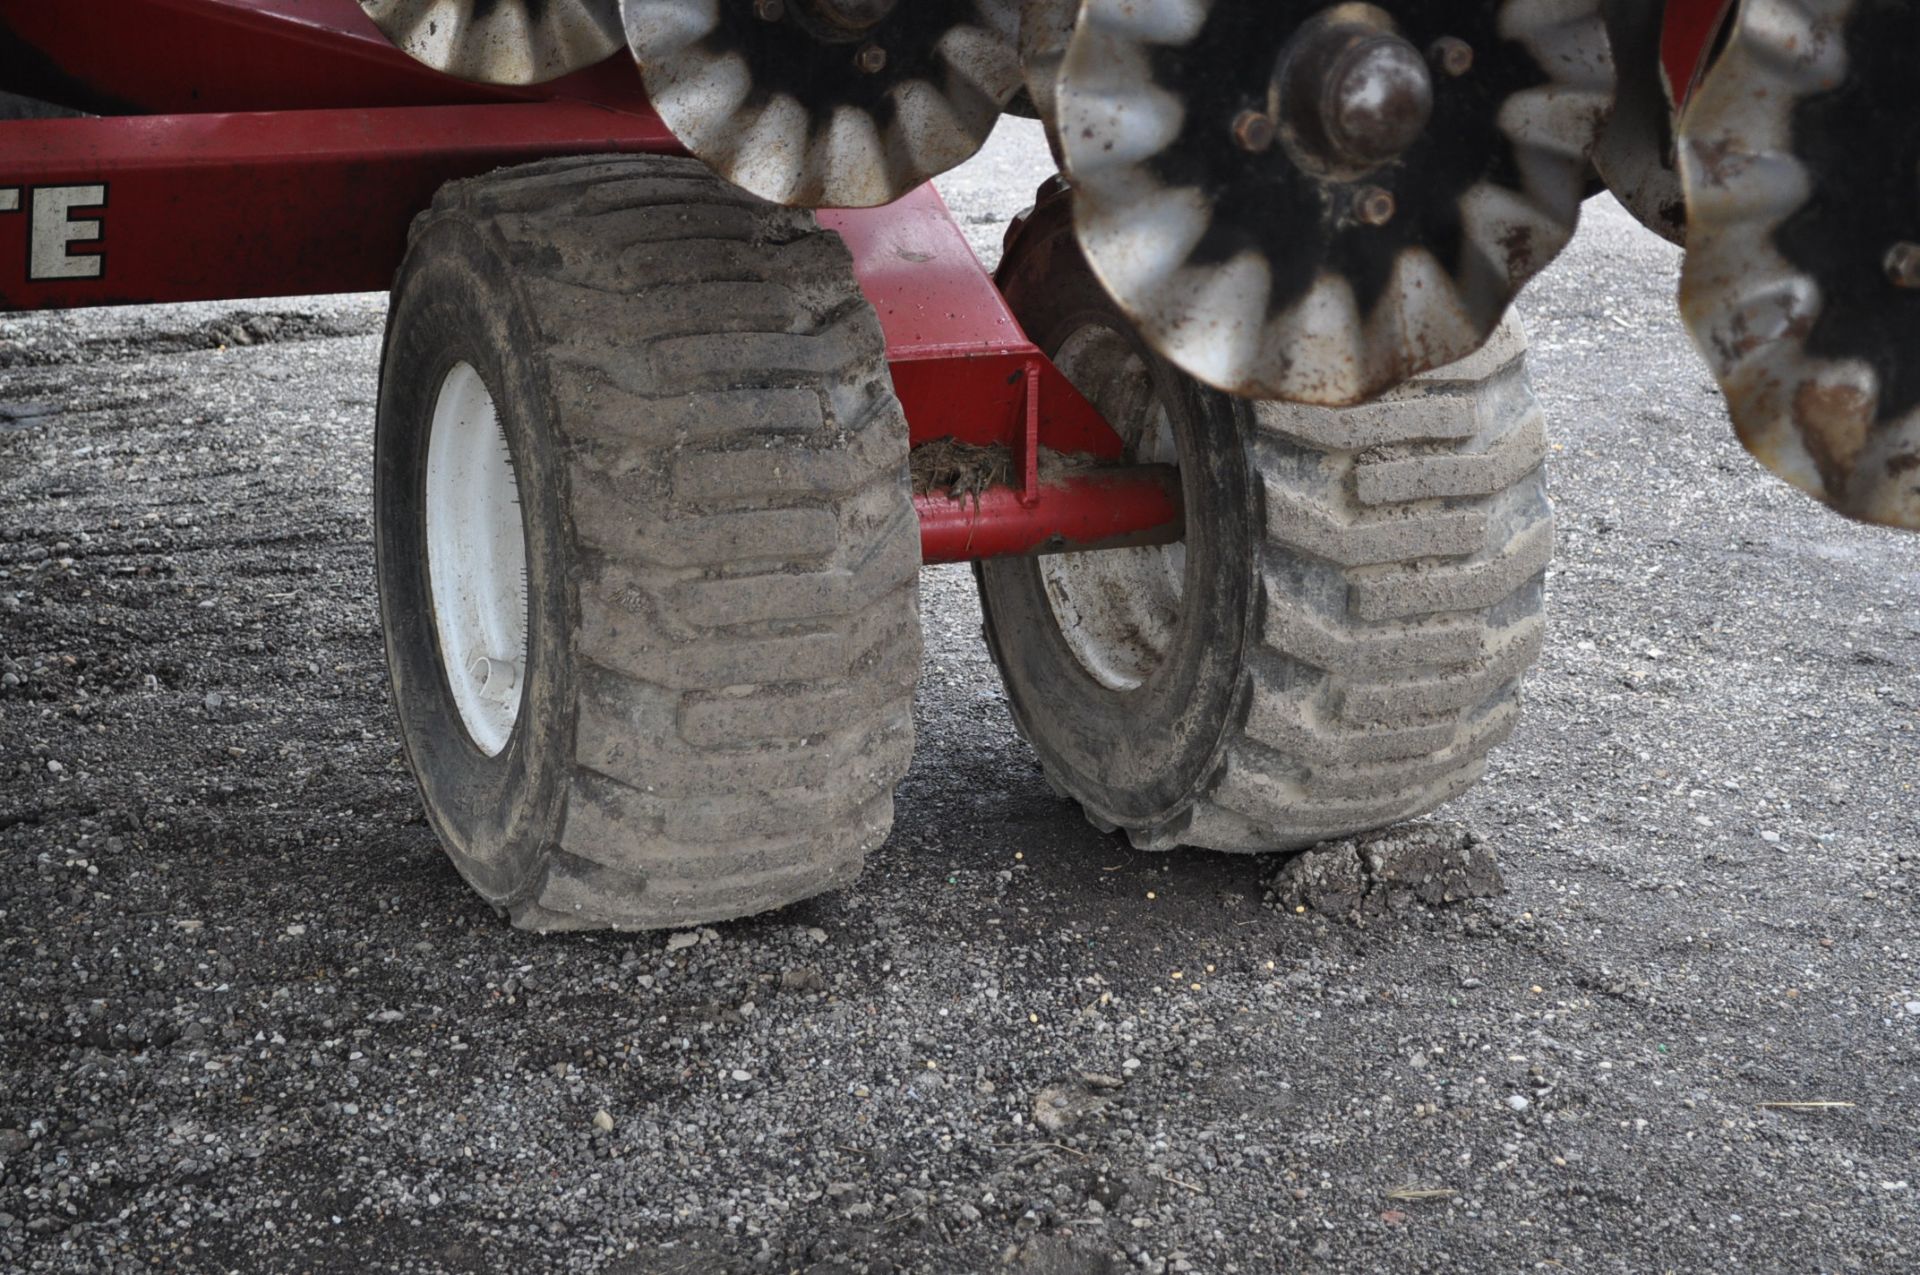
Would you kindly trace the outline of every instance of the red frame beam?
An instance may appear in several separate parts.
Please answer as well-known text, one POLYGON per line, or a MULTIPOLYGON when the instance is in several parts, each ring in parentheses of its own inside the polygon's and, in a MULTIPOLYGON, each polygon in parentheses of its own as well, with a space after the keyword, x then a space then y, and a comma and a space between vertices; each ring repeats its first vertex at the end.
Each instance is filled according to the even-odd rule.
POLYGON ((1124 446, 1098 412, 1028 339, 935 189, 927 184, 885 208, 822 212, 820 222, 842 235, 854 257, 856 278, 881 320, 896 392, 906 409, 914 443, 949 437, 979 446, 1008 445, 1018 458, 1030 427, 1040 448, 1118 460, 1124 446))
POLYGON ((1667 0, 1662 29, 1661 61, 1670 98, 1677 111, 1685 106, 1707 67, 1707 60, 1721 31, 1731 16, 1736 0, 1667 0))
POLYGON ((658 119, 570 101, 521 104, 46 120, 0 124, 0 208, 17 201, 18 214, 0 213, 0 311, 385 290, 404 252, 409 224, 446 181, 557 154, 670 151, 676 144, 658 119), (65 208, 62 201, 88 191, 104 191, 104 198, 65 208))
POLYGON ((1090 471, 1040 483, 1032 496, 1011 486, 991 487, 977 496, 917 495, 914 500, 921 527, 923 562, 950 563, 987 558, 1162 544, 1179 540, 1183 533, 1183 508, 1178 470, 1168 465, 1142 465, 1090 471))

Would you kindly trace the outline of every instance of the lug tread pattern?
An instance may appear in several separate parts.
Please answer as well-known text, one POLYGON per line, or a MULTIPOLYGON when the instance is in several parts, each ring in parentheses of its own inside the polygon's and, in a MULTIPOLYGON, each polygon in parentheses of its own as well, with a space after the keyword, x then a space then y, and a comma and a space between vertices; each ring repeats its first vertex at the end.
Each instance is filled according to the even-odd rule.
MULTIPOLYGON (((1204 792, 1155 826, 1126 829, 1136 845, 1151 850, 1185 844, 1232 851, 1290 850, 1417 816, 1464 792, 1483 775, 1487 752, 1508 737, 1517 719, 1521 677, 1540 653, 1544 629, 1542 580, 1553 546, 1552 516, 1544 487, 1545 430, 1526 378, 1524 337, 1509 323, 1472 359, 1414 381, 1363 407, 1339 410, 1272 403, 1255 408, 1266 526, 1257 648, 1246 663, 1243 718, 1204 792)), ((1113 823, 1110 812, 1088 811, 1096 826, 1113 823)))
POLYGON ((1356 466, 1356 495, 1365 506, 1382 506, 1432 499, 1490 497, 1509 489, 1538 467, 1547 447, 1544 417, 1536 408, 1527 421, 1483 452, 1427 454, 1404 449, 1380 449, 1363 456, 1356 466))
POLYGON ((856 286, 847 248, 808 213, 768 205, 725 184, 692 159, 555 160, 448 186, 428 216, 463 215, 504 250, 552 358, 547 365, 569 471, 579 607, 576 656, 580 669, 574 763, 561 835, 543 876, 509 906, 518 925, 539 929, 676 927, 761 912, 848 883, 891 826, 891 794, 912 756, 911 698, 922 652, 917 608, 918 532, 906 472, 907 426, 888 377, 878 321, 856 286))

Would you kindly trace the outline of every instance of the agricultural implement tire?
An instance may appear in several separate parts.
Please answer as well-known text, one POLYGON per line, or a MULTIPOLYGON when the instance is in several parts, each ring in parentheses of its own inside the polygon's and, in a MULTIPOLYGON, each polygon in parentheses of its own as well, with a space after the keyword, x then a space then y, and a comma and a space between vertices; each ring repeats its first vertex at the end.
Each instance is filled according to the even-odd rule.
POLYGON ((911 757, 911 699, 921 652, 917 607, 918 531, 908 483, 906 422, 890 386, 878 320, 856 286, 846 246, 805 212, 774 207, 727 185, 691 159, 633 157, 555 160, 448 185, 417 223, 391 298, 376 438, 376 546, 393 701, 429 821, 465 879, 520 927, 645 929, 719 920, 767 910, 848 883, 891 826, 893 790, 911 757))
POLYGON ((1482 351, 1351 409, 1239 400, 1205 387, 1152 353, 1089 272, 1071 233, 1067 190, 1056 181, 1010 236, 999 282, 1026 330, 1127 439, 1135 461, 1179 464, 1185 501, 1185 540, 1179 545, 984 562, 977 567, 987 635, 1017 722, 1056 790, 1079 801, 1091 823, 1154 850, 1185 844, 1245 853, 1296 848, 1417 816, 1468 789, 1516 721, 1521 680, 1542 646, 1544 574, 1554 535, 1541 465, 1546 446, 1542 418, 1526 377, 1524 335, 1508 319, 1482 351))

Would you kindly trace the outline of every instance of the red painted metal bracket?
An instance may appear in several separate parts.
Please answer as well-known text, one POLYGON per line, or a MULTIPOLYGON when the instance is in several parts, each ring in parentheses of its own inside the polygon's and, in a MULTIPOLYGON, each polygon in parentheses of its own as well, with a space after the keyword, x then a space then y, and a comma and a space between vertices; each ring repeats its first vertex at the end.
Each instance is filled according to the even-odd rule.
POLYGON ((1125 446, 1099 413, 1025 335, 934 188, 927 185, 885 209, 823 212, 821 222, 839 231, 853 253, 857 278, 883 324, 893 379, 915 445, 950 437, 974 445, 1008 447, 1018 482, 957 501, 943 494, 916 497, 925 562, 952 562, 1007 555, 1159 543, 1179 538, 1183 526, 1178 483, 1159 467, 1116 467, 1043 483, 1039 464, 1043 450, 1118 462, 1125 446))
POLYGON ((1036 482, 1031 494, 1011 486, 994 486, 977 496, 919 495, 914 498, 921 525, 923 561, 930 563, 949 563, 996 557, 1141 546, 1174 542, 1183 536, 1184 518, 1178 470, 1171 466, 1143 465, 1097 469, 1036 482))
POLYGON ((1028 362, 1023 372, 1024 408, 1021 428, 1014 451, 1020 477, 1020 501, 1026 505, 1033 505, 1039 498, 1039 465, 1041 446, 1043 360, 1033 359, 1028 362))
POLYGON ((857 279, 881 320, 896 392, 905 406, 914 443, 950 438, 977 445, 1007 445, 1018 457, 1030 427, 1040 447, 1116 460, 1124 446, 1099 414, 1027 338, 935 189, 929 184, 884 208, 822 212, 821 223, 839 232, 853 254, 857 279))

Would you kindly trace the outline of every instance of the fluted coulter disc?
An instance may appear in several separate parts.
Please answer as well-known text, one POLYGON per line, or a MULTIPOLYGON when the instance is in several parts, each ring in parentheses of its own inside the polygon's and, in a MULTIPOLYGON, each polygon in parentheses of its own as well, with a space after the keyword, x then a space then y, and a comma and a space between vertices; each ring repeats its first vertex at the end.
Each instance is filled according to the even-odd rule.
POLYGON ((1046 126, 1051 144, 1057 149, 1057 125, 1056 94, 1061 68, 1081 9, 1081 0, 1022 0, 1019 33, 1019 51, 1024 81, 1036 115, 1046 126))
POLYGON ((1665 7, 1642 0, 1602 0, 1616 72, 1616 91, 1613 112, 1595 147, 1592 162, 1612 194, 1645 226, 1675 244, 1685 244, 1685 205, 1675 159, 1674 98, 1685 93, 1688 85, 1670 86, 1660 61, 1665 7))
POLYGON ((1474 351, 1494 329, 1518 288, 1562 250, 1574 231, 1591 147, 1610 105, 1612 71, 1598 0, 1473 0, 1329 5, 1309 0, 1086 0, 1058 80, 1059 136, 1076 193, 1076 229, 1094 271, 1156 349, 1199 380, 1240 395, 1347 406, 1474 351))
POLYGON ((362 7, 393 43, 424 64, 464 80, 507 85, 542 83, 598 63, 618 51, 624 42, 618 0, 359 0, 362 7))
POLYGON ((1688 206, 1688 249, 1682 276, 1682 315, 1725 392, 1734 426, 1743 444, 1768 468, 1852 518, 1920 530, 1920 116, 1913 111, 1912 56, 1920 44, 1920 6, 1883 0, 1747 0, 1722 54, 1692 99, 1682 123, 1679 153, 1688 206))
POLYGON ((683 145, 733 183, 774 202, 809 208, 883 205, 974 155, 1021 84, 1017 52, 1019 0, 624 0, 626 33, 656 110, 683 145))

